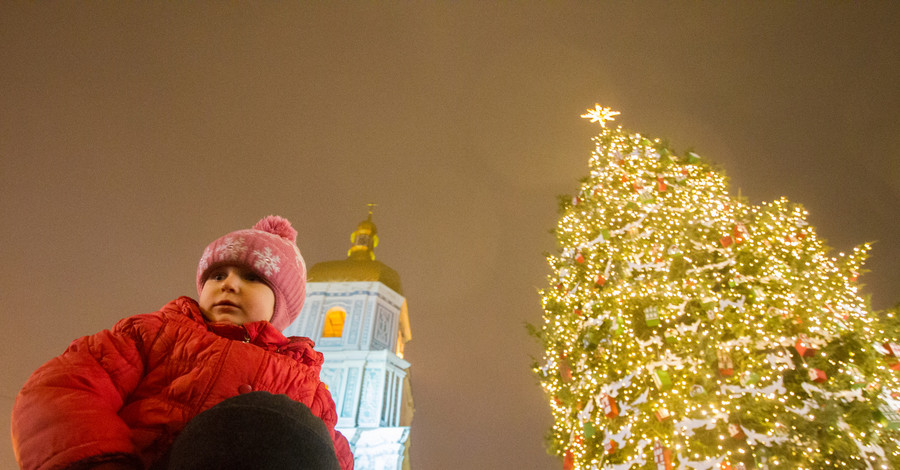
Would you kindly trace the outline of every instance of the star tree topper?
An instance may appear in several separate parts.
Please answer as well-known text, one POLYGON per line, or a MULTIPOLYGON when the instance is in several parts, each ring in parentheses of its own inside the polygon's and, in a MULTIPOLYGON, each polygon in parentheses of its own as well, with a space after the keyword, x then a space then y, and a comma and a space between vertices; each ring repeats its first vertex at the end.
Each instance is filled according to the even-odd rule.
POLYGON ((581 115, 581 118, 590 119, 590 122, 599 122, 602 127, 606 128, 606 121, 614 120, 614 116, 619 115, 621 112, 613 111, 607 107, 602 107, 598 104, 595 104, 595 109, 588 109, 586 114, 581 115))

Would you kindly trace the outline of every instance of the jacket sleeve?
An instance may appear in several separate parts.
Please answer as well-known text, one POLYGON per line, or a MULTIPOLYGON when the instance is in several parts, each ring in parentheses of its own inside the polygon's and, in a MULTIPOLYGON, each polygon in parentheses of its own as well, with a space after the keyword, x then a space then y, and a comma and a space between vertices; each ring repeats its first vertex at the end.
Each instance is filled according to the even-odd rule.
POLYGON ((335 430, 337 419, 334 402, 330 393, 323 382, 319 382, 315 392, 312 405, 310 408, 312 412, 323 420, 331 435, 333 442, 337 458, 342 470, 353 470, 354 466, 354 458, 347 440, 339 431, 335 430))
POLYGON ((139 350, 140 336, 135 334, 131 318, 119 322, 113 331, 106 330, 74 341, 63 354, 49 361, 32 374, 16 398, 12 416, 12 438, 16 457, 21 468, 27 470, 46 470, 70 468, 75 464, 115 462, 140 468, 128 426, 117 414, 130 392, 134 390, 143 374, 144 367, 139 350))

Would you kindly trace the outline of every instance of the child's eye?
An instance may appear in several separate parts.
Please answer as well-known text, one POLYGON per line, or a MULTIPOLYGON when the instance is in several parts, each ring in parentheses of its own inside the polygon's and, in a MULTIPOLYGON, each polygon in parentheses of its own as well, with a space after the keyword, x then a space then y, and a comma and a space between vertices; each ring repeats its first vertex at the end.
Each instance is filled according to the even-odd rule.
POLYGON ((256 274, 251 272, 244 275, 244 279, 247 281, 254 282, 262 282, 262 278, 256 274))
POLYGON ((213 280, 217 281, 221 281, 225 279, 227 277, 225 273, 221 272, 216 272, 210 276, 213 280))

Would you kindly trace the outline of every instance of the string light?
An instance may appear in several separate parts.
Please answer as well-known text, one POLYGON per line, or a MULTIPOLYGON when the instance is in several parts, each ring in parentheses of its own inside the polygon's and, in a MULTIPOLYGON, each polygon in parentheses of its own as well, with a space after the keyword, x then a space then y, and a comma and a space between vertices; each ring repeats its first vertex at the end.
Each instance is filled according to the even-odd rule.
POLYGON ((556 233, 560 251, 547 257, 550 270, 547 288, 541 291, 544 320, 538 334, 546 350, 534 369, 548 397, 554 421, 549 440, 551 451, 565 457, 566 467, 583 469, 670 468, 712 468, 705 465, 757 468, 867 468, 872 462, 887 466, 900 461, 893 424, 875 421, 885 390, 900 390, 900 385, 883 354, 871 343, 891 337, 860 296, 855 282, 870 246, 865 244, 832 258, 807 221, 807 211, 783 198, 754 206, 727 194, 727 178, 693 153, 678 156, 660 141, 605 125, 619 113, 597 105, 582 116, 602 126, 589 162, 591 171, 574 197, 564 198, 556 233))

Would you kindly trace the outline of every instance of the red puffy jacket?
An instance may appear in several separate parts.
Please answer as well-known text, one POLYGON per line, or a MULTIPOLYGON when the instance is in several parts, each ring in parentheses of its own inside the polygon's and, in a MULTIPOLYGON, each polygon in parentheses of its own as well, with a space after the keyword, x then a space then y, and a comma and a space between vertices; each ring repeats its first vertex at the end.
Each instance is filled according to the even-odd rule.
POLYGON ((17 460, 23 469, 63 469, 77 462, 100 461, 117 457, 137 457, 147 467, 162 455, 190 419, 227 398, 252 390, 283 394, 308 406, 314 414, 322 419, 332 434, 336 453, 342 469, 353 469, 353 458, 346 440, 334 427, 337 419, 333 399, 319 377, 323 357, 308 338, 286 337, 268 322, 257 322, 241 325, 206 322, 195 300, 181 296, 157 312, 133 316, 119 321, 114 328, 74 341, 63 354, 49 361, 32 375, 18 395, 13 409, 12 436, 17 460))

